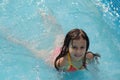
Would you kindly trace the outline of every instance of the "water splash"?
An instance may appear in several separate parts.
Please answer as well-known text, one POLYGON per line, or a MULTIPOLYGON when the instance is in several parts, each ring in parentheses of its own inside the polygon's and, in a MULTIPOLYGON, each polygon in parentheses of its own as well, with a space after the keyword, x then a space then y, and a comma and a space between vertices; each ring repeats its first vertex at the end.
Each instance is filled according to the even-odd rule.
MULTIPOLYGON (((54 0, 50 1, 40 0, 20 0, 22 1, 14 0, 1 0, 0 3, 0 44, 1 42, 0 51, 0 67, 2 75, 1 79, 23 80, 27 79, 32 80, 39 80, 43 79, 48 80, 54 80, 52 79, 59 80, 60 78, 67 79, 76 80, 79 78, 83 80, 90 79, 92 80, 91 75, 92 74, 86 71, 80 71, 73 73, 64 73, 59 76, 59 72, 58 74, 54 69, 47 65, 45 61, 42 60, 45 60, 38 57, 44 56, 44 58, 48 58, 48 54, 50 54, 50 50, 54 48, 53 45, 57 46, 61 45, 60 41, 62 40, 61 35, 63 39, 63 34, 66 34, 70 29, 75 28, 81 28, 85 30, 87 32, 90 39, 91 44, 90 45, 90 50, 101 53, 102 58, 100 60, 101 64, 99 65, 100 71, 98 75, 100 80, 112 79, 117 80, 119 79, 119 59, 120 46, 119 42, 120 38, 118 37, 120 34, 118 24, 116 26, 116 21, 119 20, 119 7, 114 8, 114 2, 97 0, 96 1, 90 0, 81 0, 83 1, 78 0, 74 1, 75 0, 68 1, 70 0, 61 1, 63 0, 54 0), (112 70, 112 74, 110 70, 112 70), (47 77, 45 76, 48 75, 47 77)), ((95 78, 94 75, 93 78, 95 78)))

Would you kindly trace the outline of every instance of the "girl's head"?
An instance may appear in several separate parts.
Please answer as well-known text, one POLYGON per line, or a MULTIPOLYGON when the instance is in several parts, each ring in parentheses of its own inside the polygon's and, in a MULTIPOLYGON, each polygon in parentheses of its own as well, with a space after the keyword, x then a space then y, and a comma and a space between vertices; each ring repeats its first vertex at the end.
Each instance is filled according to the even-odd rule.
POLYGON ((89 46, 89 39, 86 33, 81 29, 74 29, 70 31, 69 31, 66 36, 64 42, 62 49, 67 51, 65 52, 68 52, 69 45, 72 44, 73 46, 73 41, 77 40, 81 40, 81 39, 86 41, 86 52, 88 50, 89 46))
POLYGON ((72 57, 78 57, 82 56, 85 57, 86 55, 86 53, 89 47, 89 39, 86 33, 81 29, 72 29, 72 30, 68 32, 64 40, 63 46, 62 47, 61 52, 57 58, 56 57, 55 64, 55 68, 56 66, 56 61, 62 57, 68 54, 69 53, 70 53, 72 57))
POLYGON ((89 39, 86 33, 81 29, 74 29, 70 31, 69 31, 66 36, 64 42, 62 49, 61 53, 62 52, 61 54, 65 55, 69 52, 72 58, 73 57, 74 59, 78 59, 79 61, 80 57, 84 57, 87 50, 88 50, 89 44, 89 39))

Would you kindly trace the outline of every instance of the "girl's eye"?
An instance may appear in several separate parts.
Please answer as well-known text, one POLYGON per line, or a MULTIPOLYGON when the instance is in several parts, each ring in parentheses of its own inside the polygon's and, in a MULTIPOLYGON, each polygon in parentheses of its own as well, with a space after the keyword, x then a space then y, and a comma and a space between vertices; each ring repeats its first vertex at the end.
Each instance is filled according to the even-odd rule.
POLYGON ((77 47, 75 46, 71 47, 74 49, 77 49, 77 47))
POLYGON ((84 47, 81 47, 81 49, 84 49, 84 47))

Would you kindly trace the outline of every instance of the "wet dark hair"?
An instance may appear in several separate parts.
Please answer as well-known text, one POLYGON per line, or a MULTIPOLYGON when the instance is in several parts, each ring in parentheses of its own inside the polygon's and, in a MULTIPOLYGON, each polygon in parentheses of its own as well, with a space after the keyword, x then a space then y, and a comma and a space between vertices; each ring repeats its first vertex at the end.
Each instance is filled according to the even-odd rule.
POLYGON ((68 48, 69 48, 70 41, 77 40, 82 38, 82 39, 86 40, 86 44, 87 42, 86 47, 86 51, 83 61, 83 65, 86 69, 86 57, 87 51, 89 47, 89 39, 86 33, 81 29, 71 29, 73 30, 69 31, 65 37, 63 45, 61 49, 61 52, 60 53, 56 58, 54 62, 54 65, 57 70, 59 70, 59 67, 58 69, 59 63, 58 65, 58 67, 56 63, 58 59, 61 59, 59 58, 63 57, 68 54, 69 50, 68 48))

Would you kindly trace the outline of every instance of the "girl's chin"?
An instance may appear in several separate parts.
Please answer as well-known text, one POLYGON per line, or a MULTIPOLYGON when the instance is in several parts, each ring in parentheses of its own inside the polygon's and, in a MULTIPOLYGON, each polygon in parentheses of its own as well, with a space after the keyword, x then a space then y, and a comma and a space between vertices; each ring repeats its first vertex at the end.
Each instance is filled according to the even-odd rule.
POLYGON ((79 61, 83 58, 81 57, 79 58, 78 58, 75 60, 79 61))
POLYGON ((75 60, 78 61, 82 59, 82 55, 81 57, 75 57, 75 60))

